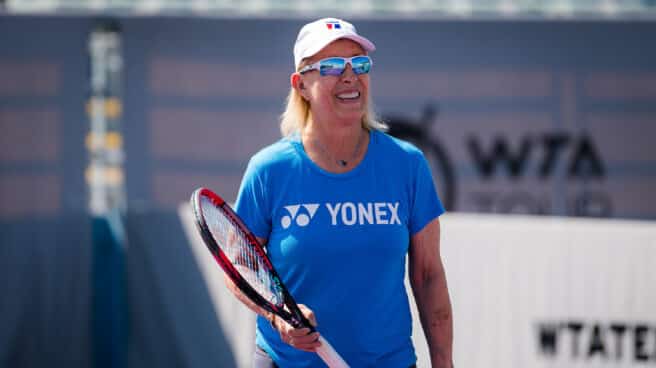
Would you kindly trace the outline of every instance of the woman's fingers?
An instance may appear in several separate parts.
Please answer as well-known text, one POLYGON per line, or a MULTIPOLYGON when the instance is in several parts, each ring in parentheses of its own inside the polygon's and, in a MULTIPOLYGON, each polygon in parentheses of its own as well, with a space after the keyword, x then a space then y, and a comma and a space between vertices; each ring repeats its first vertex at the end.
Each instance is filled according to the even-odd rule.
POLYGON ((314 332, 310 333, 310 328, 304 328, 296 329, 292 327, 291 328, 285 329, 281 331, 281 336, 284 341, 292 345, 305 345, 309 344, 313 345, 318 340, 319 336, 318 332, 314 332))
POLYGON ((305 305, 303 304, 299 304, 299 308, 302 314, 309 320, 312 325, 312 326, 316 327, 317 323, 316 318, 313 311, 305 305))
MULTIPOLYGON (((288 344, 298 349, 311 352, 315 351, 316 348, 320 346, 319 335, 316 331, 311 333, 311 329, 306 327, 300 328, 295 328, 282 320, 282 323, 278 323, 276 327, 280 333, 281 339, 288 344)), ((304 305, 300 304, 299 308, 303 314, 313 326, 317 325, 316 317, 311 309, 304 305)))
POLYGON ((319 334, 316 332, 310 334, 296 335, 288 335, 288 341, 285 341, 290 345, 301 350, 312 352, 320 345, 319 340, 319 334))

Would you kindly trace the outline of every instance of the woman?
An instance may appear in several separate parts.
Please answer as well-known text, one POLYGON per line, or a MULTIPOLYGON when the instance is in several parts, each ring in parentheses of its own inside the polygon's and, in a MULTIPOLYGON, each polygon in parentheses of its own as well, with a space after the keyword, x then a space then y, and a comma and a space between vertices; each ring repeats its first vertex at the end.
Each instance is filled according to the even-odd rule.
MULTIPOLYGON (((268 254, 295 299, 304 304, 302 310, 326 338, 352 367, 413 367, 417 361, 411 339, 412 322, 404 282, 405 262, 407 254, 411 282, 434 367, 451 367, 452 322, 450 301, 439 251, 439 216, 445 211, 435 191, 427 163, 420 151, 413 146, 383 133, 385 126, 375 120, 370 110, 370 72, 372 63, 368 53, 375 49, 373 43, 358 34, 349 22, 327 17, 308 24, 300 30, 294 49, 296 72, 290 76, 291 89, 281 125, 283 139, 252 156, 242 182, 236 205, 239 214, 267 248, 268 254)), ((319 367, 324 365, 314 351, 318 344, 318 332, 308 334, 308 329, 295 329, 282 320, 252 304, 232 286, 233 293, 258 314, 254 367, 319 367)))

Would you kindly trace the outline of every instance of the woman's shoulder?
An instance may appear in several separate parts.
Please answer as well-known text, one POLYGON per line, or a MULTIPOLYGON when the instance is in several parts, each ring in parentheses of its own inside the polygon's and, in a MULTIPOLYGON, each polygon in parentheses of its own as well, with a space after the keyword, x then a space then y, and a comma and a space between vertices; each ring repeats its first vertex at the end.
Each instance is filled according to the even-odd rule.
POLYGON ((420 158, 423 156, 423 152, 411 142, 392 136, 385 132, 374 130, 374 138, 381 148, 384 154, 394 154, 404 156, 408 158, 420 158))
POLYGON ((250 158, 249 166, 257 167, 259 169, 271 169, 280 166, 287 166, 298 158, 295 142, 293 137, 285 137, 261 149, 250 158))

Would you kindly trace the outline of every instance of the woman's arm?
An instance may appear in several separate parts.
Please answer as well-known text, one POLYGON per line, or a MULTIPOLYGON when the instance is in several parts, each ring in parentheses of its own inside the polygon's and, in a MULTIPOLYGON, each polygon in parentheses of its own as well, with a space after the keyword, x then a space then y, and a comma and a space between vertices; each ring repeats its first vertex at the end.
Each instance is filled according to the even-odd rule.
POLYGON ((440 223, 438 217, 428 224, 419 232, 412 237, 409 253, 409 273, 410 281, 415 298, 421 322, 430 352, 432 367, 448 368, 452 366, 452 351, 453 327, 452 312, 445 274, 440 254, 440 223))

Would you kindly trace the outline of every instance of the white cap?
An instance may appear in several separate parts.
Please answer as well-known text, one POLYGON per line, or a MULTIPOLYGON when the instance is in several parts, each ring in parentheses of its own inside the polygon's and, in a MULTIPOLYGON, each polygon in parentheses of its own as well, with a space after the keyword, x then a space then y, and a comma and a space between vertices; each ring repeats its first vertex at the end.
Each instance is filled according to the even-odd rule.
POLYGON ((319 52, 329 44, 338 39, 345 38, 356 42, 362 46, 365 51, 370 52, 375 50, 375 45, 367 39, 357 34, 356 28, 352 24, 340 19, 334 18, 324 18, 307 24, 301 28, 297 37, 294 47, 294 58, 296 70, 302 60, 319 52))

